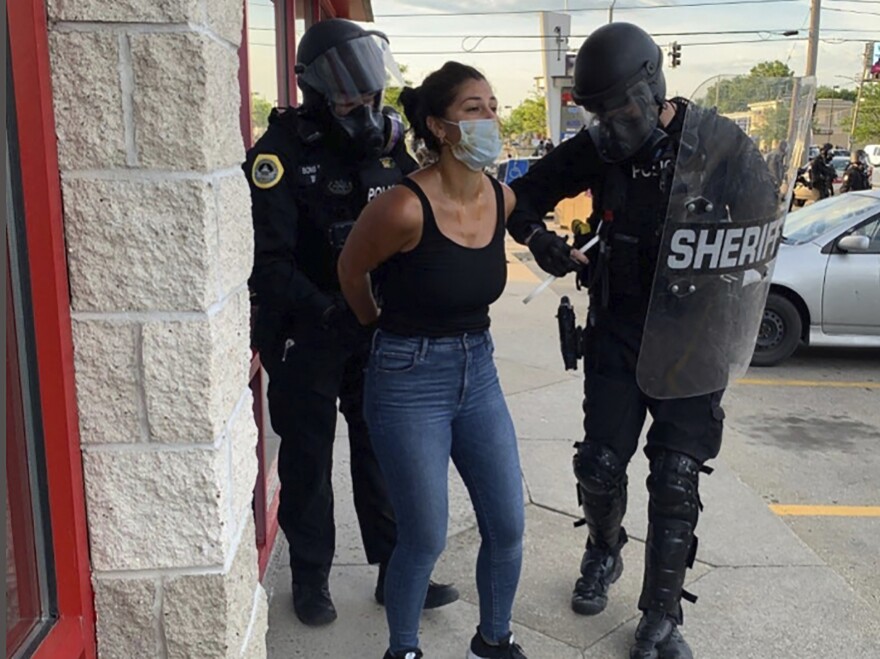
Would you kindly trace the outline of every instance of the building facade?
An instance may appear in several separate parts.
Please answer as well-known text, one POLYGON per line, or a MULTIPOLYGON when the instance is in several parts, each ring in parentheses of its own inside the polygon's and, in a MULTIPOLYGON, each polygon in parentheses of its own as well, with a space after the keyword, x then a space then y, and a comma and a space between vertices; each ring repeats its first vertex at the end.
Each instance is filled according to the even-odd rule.
POLYGON ((270 38, 278 104, 295 103, 293 63, 297 33, 316 20, 337 15, 371 21, 370 3, 341 0, 166 0, 158 3, 121 0, 17 0, 8 3, 6 308, 7 400, 7 657, 201 658, 264 657, 268 602, 260 582, 276 533, 277 485, 272 447, 261 430, 264 413, 262 369, 249 347, 249 299, 246 285, 252 250, 249 194, 240 166, 255 129, 252 84, 264 59, 255 52, 270 38), (247 28, 266 7, 272 20, 259 31, 247 28))

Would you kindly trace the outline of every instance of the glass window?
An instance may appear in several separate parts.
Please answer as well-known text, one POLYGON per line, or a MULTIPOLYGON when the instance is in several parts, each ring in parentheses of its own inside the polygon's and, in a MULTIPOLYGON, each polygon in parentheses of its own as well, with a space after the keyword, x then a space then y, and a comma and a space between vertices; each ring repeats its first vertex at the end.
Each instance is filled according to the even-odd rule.
POLYGON ((877 208, 877 200, 871 197, 860 195, 847 194, 825 199, 792 213, 787 216, 783 232, 786 240, 796 244, 800 244, 817 239, 829 232, 843 229, 859 216, 869 216, 872 207, 877 208))
POLYGON ((286 39, 286 0, 247 0, 246 6, 248 30, 248 59, 251 100, 252 134, 255 142, 264 133, 268 125, 268 118, 272 107, 287 106, 287 89, 288 67, 285 49, 286 39))
POLYGON ((7 266, 5 270, 6 304, 6 491, 6 657, 27 656, 55 620, 54 565, 51 546, 40 405, 39 400, 27 260, 14 126, 14 110, 10 103, 7 108, 6 186, 7 210, 6 240, 7 266))

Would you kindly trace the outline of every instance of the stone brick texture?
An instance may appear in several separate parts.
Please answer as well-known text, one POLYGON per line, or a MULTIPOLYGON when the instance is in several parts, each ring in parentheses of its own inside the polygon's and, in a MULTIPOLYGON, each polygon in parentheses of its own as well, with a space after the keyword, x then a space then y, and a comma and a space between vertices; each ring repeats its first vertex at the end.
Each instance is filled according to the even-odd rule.
POLYGON ((137 355, 140 329, 137 324, 102 321, 73 321, 72 326, 75 351, 75 370, 81 441, 85 444, 116 443, 129 443, 145 441, 144 431, 141 425, 140 381, 137 355))
POLYGON ((172 568, 211 567, 224 564, 228 543, 228 470, 225 450, 192 448, 178 451, 112 451, 86 450, 83 457, 84 476, 89 523, 92 565, 95 570, 138 570, 172 568))
POLYGON ((124 167, 126 163, 126 150, 122 95, 119 73, 118 37, 112 33, 75 32, 63 33, 53 32, 50 36, 50 48, 59 162, 62 169, 88 169, 124 167))
POLYGON ((240 97, 237 86, 230 85, 230 81, 237 81, 238 59, 236 51, 200 33, 140 34, 131 36, 132 59, 135 81, 134 104, 135 135, 140 162, 144 167, 177 171, 214 169, 235 166, 243 160, 244 153, 239 124, 239 109, 240 97))
MULTIPOLYGON (((267 597, 257 579, 257 555, 253 540, 254 529, 252 519, 246 527, 229 572, 224 574, 195 575, 172 578, 166 581, 164 599, 164 625, 169 659, 189 659, 196 657, 203 659, 237 658, 241 656, 254 610, 255 592, 257 587, 257 605, 267 597)), ((259 629, 255 624, 254 629, 258 642, 266 627, 259 629)))
POLYGON ((160 657, 159 646, 158 623, 155 606, 159 589, 159 580, 155 578, 97 578, 94 585, 97 620, 97 635, 99 642, 99 656, 103 659, 122 659, 160 657))
POLYGON ((90 180, 73 178, 63 183, 69 273, 73 308, 77 311, 119 312, 132 311, 197 311, 206 309, 216 298, 216 286, 212 285, 212 269, 216 266, 209 249, 217 242, 209 232, 209 212, 214 206, 207 182, 196 180, 137 181, 119 180, 90 180))

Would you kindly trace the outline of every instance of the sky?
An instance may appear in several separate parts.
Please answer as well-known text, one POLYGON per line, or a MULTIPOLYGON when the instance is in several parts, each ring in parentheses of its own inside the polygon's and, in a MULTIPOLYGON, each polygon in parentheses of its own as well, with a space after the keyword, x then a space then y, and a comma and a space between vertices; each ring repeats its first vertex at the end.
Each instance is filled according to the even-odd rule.
MULTIPOLYGON (((371 0, 376 22, 369 26, 387 33, 397 62, 408 67, 406 77, 416 84, 449 59, 476 66, 493 85, 501 107, 514 107, 535 90, 535 77, 543 75, 540 34, 540 10, 563 12, 567 6, 572 16, 570 48, 575 52, 589 32, 608 21, 609 0, 371 0), (536 12, 446 16, 437 14, 476 12, 536 12), (518 50, 531 52, 480 52, 518 50)), ((759 61, 782 60, 799 76, 805 71, 811 0, 745 0, 748 4, 729 4, 732 0, 616 0, 613 19, 635 23, 650 33, 666 53, 668 44, 676 39, 682 46, 680 68, 665 67, 668 95, 690 96, 696 88, 715 75, 747 73, 759 61), (721 45, 695 45, 700 42, 763 40, 767 41, 721 45), (799 29, 798 37, 782 38, 778 32, 799 29), (718 34, 732 31, 750 31, 744 34, 718 34)), ((860 74, 866 41, 880 40, 880 0, 822 0, 817 74, 819 85, 855 88, 854 78, 860 74)), ((274 66, 268 45, 272 37, 270 0, 249 0, 251 63, 253 89, 268 97, 274 86, 274 66)))

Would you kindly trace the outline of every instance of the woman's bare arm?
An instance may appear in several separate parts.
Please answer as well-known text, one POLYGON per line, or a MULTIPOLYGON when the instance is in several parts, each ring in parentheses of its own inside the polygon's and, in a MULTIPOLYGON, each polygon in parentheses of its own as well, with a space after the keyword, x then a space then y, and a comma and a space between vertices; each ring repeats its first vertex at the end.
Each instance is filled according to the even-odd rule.
POLYGON ((420 201, 410 190, 402 186, 396 186, 377 197, 364 208, 348 238, 338 261, 338 276, 343 294, 349 306, 362 324, 368 325, 376 321, 379 311, 372 293, 370 272, 398 252, 411 250, 421 238, 422 224, 422 211, 420 201))

